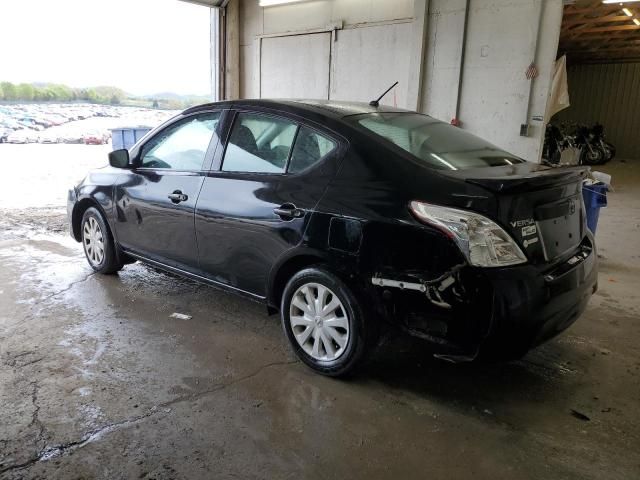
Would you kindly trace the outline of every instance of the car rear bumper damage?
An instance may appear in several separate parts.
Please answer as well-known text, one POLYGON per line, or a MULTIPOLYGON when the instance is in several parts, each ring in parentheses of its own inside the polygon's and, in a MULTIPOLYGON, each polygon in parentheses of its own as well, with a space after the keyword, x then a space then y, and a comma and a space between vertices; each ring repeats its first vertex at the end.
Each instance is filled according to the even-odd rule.
POLYGON ((474 268, 464 265, 459 265, 432 279, 414 272, 401 275, 381 272, 370 279, 374 294, 385 318, 411 335, 428 341, 434 348, 434 355, 453 361, 470 361, 477 358, 506 359, 519 358, 532 348, 557 335, 575 322, 585 309, 589 299, 597 288, 597 260, 594 248, 587 242, 576 249, 569 258, 547 270, 531 264, 502 268, 474 268))
POLYGON ((554 337, 566 329, 578 319, 585 309, 590 298, 597 289, 597 256, 595 250, 590 246, 581 245, 570 258, 546 272, 536 274, 525 269, 521 271, 489 272, 488 277, 493 286, 495 299, 493 316, 494 322, 491 334, 482 347, 483 352, 491 357, 494 350, 498 357, 517 358, 532 348, 554 337))

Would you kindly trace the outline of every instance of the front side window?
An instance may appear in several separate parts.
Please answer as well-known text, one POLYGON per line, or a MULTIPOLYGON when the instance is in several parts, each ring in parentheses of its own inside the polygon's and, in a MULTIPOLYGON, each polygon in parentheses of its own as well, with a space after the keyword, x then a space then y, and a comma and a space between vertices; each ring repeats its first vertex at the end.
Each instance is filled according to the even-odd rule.
POLYGON ((284 173, 297 128, 295 123, 282 119, 259 114, 247 113, 239 113, 236 117, 228 143, 222 165, 222 171, 262 173, 284 173))
POLYGON ((201 170, 209 144, 218 124, 221 112, 210 112, 186 119, 168 128, 146 143, 142 150, 141 157, 141 167, 180 170, 201 170))
POLYGON ((462 170, 472 168, 500 166, 508 166, 525 161, 461 129, 439 121, 425 115, 409 113, 374 113, 354 116, 350 118, 359 126, 408 152, 432 168, 450 170, 462 170))

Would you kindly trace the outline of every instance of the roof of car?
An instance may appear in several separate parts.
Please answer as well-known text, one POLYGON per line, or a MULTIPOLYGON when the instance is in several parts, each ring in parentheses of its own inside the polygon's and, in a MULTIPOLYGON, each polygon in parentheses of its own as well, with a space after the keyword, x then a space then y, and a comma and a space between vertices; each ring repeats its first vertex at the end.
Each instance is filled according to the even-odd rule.
POLYGON ((192 107, 184 111, 184 113, 191 113, 213 107, 283 107, 286 109, 311 112, 335 118, 341 118, 353 115, 373 113, 409 112, 409 111, 390 106, 382 105, 376 107, 364 102, 351 102, 327 100, 298 99, 294 100, 284 99, 280 100, 262 99, 247 99, 209 103, 192 107))

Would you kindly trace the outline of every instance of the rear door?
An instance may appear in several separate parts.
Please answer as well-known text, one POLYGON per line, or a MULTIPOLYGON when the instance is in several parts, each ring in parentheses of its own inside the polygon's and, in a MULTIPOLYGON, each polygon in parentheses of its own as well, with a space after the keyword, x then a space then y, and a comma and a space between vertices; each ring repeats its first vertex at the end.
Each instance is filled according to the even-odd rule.
POLYGON ((119 243, 126 249, 150 258, 179 268, 196 269, 198 265, 198 256, 194 225, 194 214, 196 201, 205 177, 204 167, 218 142, 217 129, 221 112, 215 111, 191 115, 172 124, 151 138, 141 147, 136 162, 140 165, 130 172, 116 187, 116 231, 119 243))
POLYGON ((315 126, 301 125, 297 120, 266 112, 237 111, 234 115, 229 137, 217 151, 213 169, 205 179, 196 209, 196 233, 200 255, 200 266, 211 279, 264 298, 269 273, 276 261, 301 242, 307 224, 328 183, 334 175, 344 146, 333 134, 315 126))

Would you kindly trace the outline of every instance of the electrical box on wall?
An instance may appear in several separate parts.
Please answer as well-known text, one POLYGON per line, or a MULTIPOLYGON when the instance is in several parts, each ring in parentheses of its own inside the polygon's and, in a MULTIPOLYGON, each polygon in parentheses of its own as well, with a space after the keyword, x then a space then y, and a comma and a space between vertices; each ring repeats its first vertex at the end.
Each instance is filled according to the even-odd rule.
POLYGON ((528 124, 521 124, 520 129, 520 136, 526 137, 529 136, 529 131, 530 125, 528 124))

